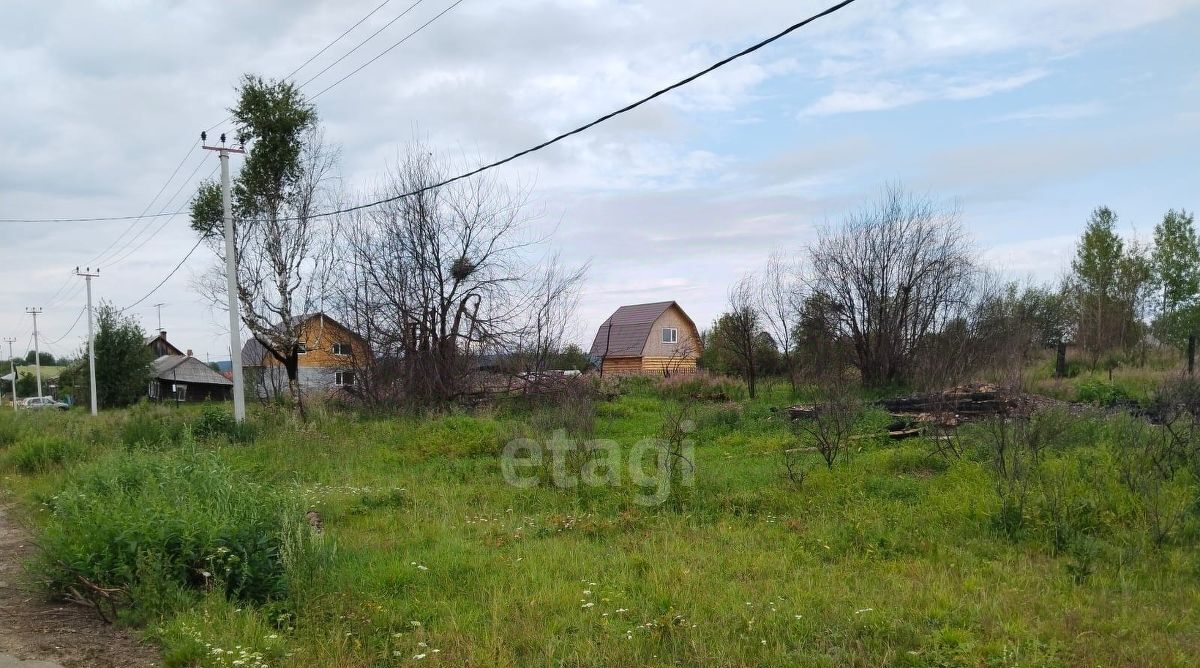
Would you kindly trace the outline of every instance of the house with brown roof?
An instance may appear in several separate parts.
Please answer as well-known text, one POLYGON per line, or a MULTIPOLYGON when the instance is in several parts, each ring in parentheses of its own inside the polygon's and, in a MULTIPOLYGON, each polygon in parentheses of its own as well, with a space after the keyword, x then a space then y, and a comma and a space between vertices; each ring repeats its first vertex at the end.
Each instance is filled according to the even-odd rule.
MULTIPOLYGON (((357 383, 356 374, 371 354, 366 342, 359 335, 326 314, 318 312, 297 316, 300 347, 297 365, 297 381, 303 391, 333 392, 353 389, 357 383)), ((259 397, 272 397, 282 394, 288 387, 286 369, 256 338, 252 337, 243 344, 242 359, 249 380, 259 397)))
POLYGON ((590 351, 592 356, 600 360, 601 373, 614 375, 648 373, 667 375, 677 371, 694 371, 701 351, 701 337, 695 323, 675 301, 620 306, 598 329, 590 351))

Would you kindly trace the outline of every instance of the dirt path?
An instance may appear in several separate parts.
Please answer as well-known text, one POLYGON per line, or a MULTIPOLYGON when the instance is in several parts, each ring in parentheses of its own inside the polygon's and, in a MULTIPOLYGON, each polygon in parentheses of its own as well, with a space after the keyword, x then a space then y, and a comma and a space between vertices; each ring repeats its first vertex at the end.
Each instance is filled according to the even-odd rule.
POLYGON ((49 668, 57 664, 71 668, 126 668, 160 665, 160 657, 154 649, 138 642, 135 636, 127 631, 102 622, 92 610, 80 606, 46 602, 38 592, 32 590, 23 578, 22 564, 31 552, 27 533, 11 520, 11 504, 0 488, 0 668, 14 667, 49 668))

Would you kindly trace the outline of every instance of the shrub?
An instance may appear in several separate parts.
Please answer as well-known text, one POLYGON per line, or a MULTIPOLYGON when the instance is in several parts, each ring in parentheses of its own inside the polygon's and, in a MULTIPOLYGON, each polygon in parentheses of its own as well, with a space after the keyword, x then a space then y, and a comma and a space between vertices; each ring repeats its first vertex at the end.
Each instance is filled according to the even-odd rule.
POLYGON ((1081 382, 1076 391, 1076 399, 1081 402, 1097 404, 1103 406, 1110 406, 1120 403, 1125 403, 1132 400, 1129 394, 1122 388, 1107 382, 1096 380, 1089 380, 1081 382))
POLYGON ((167 447, 181 444, 186 437, 187 426, 173 416, 162 410, 146 406, 139 406, 131 410, 128 418, 121 427, 121 440, 127 449, 167 447))
POLYGON ((228 405, 206 403, 203 407, 200 414, 191 424, 192 433, 198 438, 204 439, 225 438, 234 443, 247 443, 255 440, 258 430, 253 424, 247 421, 239 423, 235 420, 228 405))
POLYGON ((44 473, 55 467, 79 458, 86 448, 79 442, 56 436, 39 435, 27 439, 11 449, 9 453, 9 464, 17 471, 26 475, 44 473))
POLYGON ((281 494, 229 470, 209 453, 195 452, 170 456, 141 452, 106 456, 80 472, 49 504, 51 511, 41 542, 42 552, 35 567, 53 594, 65 594, 83 578, 102 587, 124 591, 132 603, 143 611, 162 600, 179 601, 179 591, 198 590, 219 591, 228 597, 259 602, 287 594, 284 555, 285 528, 303 521, 302 512, 281 494))

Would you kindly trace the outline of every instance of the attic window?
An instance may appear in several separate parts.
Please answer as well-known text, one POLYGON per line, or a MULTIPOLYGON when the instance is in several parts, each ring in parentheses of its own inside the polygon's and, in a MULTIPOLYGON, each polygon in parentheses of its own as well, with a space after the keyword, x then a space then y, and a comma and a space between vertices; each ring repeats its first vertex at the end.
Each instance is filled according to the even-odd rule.
POLYGON ((661 333, 661 342, 665 344, 672 344, 677 342, 678 333, 676 328, 664 327, 661 333))
POLYGON ((306 354, 308 351, 306 344, 302 343, 297 343, 297 354, 306 354))
POLYGON ((333 344, 333 349, 332 351, 334 355, 347 356, 352 354, 351 345, 348 343, 343 343, 339 342, 333 344))

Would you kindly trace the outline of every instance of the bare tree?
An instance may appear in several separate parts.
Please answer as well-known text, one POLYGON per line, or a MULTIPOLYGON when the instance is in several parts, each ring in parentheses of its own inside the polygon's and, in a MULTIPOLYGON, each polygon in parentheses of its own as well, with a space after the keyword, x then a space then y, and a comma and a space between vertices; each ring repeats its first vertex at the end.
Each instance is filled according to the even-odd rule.
POLYGON ((475 360, 484 354, 505 355, 531 351, 536 365, 561 343, 586 268, 567 270, 553 257, 539 261, 534 255, 543 241, 528 235, 527 192, 510 189, 490 174, 434 188, 443 178, 444 164, 420 145, 411 147, 390 175, 387 185, 371 198, 396 197, 392 202, 346 218, 344 282, 343 317, 352 322, 370 323, 364 334, 379 357, 375 393, 420 405, 457 399, 467 391, 475 360))
POLYGON ((798 267, 780 253, 773 253, 768 259, 759 281, 758 304, 764 326, 778 347, 794 394, 797 386, 797 361, 796 338, 804 303, 805 294, 798 267))
POLYGON ((877 201, 846 218, 840 226, 821 229, 816 243, 809 249, 813 276, 812 289, 830 300, 841 332, 852 346, 855 363, 867 385, 881 385, 905 379, 909 374, 916 350, 926 336, 941 332, 970 294, 970 280, 975 268, 973 250, 959 223, 956 213, 939 207, 932 200, 908 194, 898 186, 887 187, 877 201))
POLYGON ((714 329, 713 344, 735 361, 745 380, 750 398, 755 398, 758 373, 758 358, 757 351, 760 334, 762 330, 760 313, 757 308, 755 282, 753 276, 745 275, 730 288, 727 305, 727 311, 719 319, 714 329))

